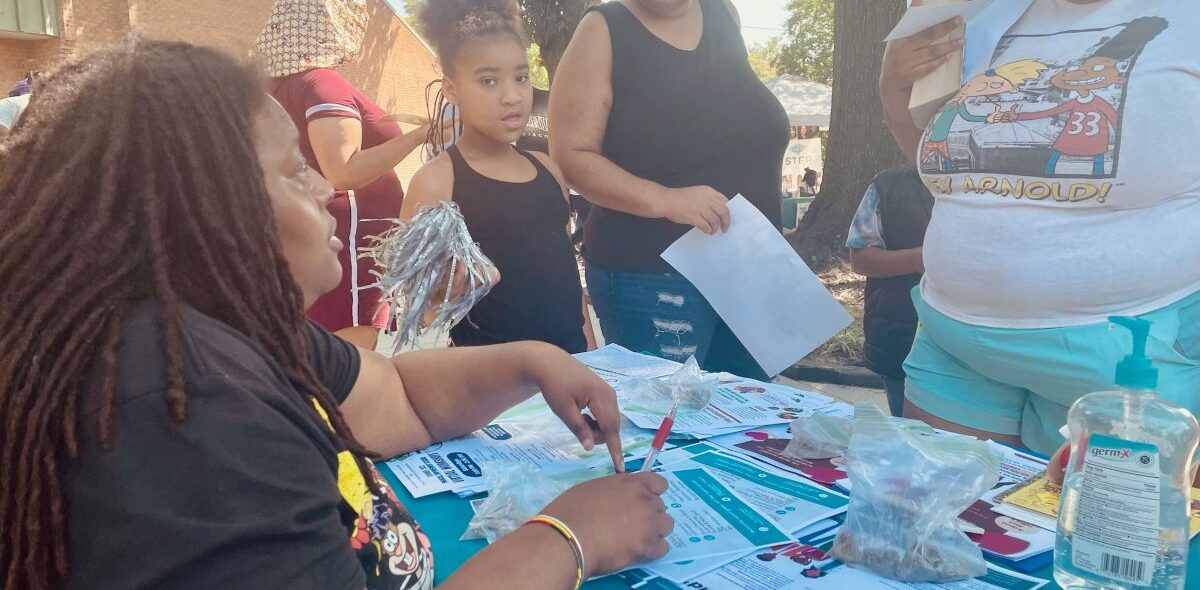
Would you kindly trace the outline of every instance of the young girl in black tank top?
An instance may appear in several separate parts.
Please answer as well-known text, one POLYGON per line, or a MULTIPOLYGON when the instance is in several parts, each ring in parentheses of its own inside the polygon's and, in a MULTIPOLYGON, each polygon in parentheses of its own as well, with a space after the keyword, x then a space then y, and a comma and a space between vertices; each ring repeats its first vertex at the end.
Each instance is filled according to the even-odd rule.
POLYGON ((456 144, 424 165, 413 178, 400 215, 408 220, 422 208, 449 199, 460 207, 472 236, 499 269, 501 280, 450 333, 455 346, 485 345, 522 340, 537 340, 554 344, 571 353, 586 351, 593 340, 584 305, 574 250, 567 231, 569 208, 560 171, 547 155, 519 150, 511 145, 521 136, 532 108, 532 89, 523 41, 510 35, 491 35, 473 38, 432 39, 443 60, 445 99, 460 109, 463 131, 456 144))

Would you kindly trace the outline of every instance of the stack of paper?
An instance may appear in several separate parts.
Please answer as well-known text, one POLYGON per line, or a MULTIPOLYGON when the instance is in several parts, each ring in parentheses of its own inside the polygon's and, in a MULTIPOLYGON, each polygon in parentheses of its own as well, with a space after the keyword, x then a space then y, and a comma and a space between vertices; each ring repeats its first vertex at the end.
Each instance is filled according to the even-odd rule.
MULTIPOLYGON (((1031 523, 1050 531, 1056 531, 1062 490, 1061 486, 1051 482, 1042 474, 1037 474, 1020 483, 1005 490, 994 498, 996 504, 994 512, 1031 523)), ((1191 501, 1190 537, 1194 538, 1200 534, 1200 488, 1192 488, 1190 493, 1191 501)))
POLYGON ((989 444, 1002 456, 999 484, 977 501, 960 516, 961 520, 977 528, 968 535, 989 555, 1003 560, 1008 564, 1023 571, 1032 571, 1048 565, 1051 557, 1049 553, 1054 547, 1056 535, 1052 530, 1047 530, 1025 520, 1004 515, 997 511, 998 497, 1033 476, 1043 474, 1046 461, 993 442, 989 444))
POLYGON ((909 590, 913 589, 966 590, 1037 590, 1048 582, 989 565, 987 575, 975 579, 940 584, 904 583, 886 579, 862 569, 847 567, 827 555, 837 534, 838 528, 805 537, 800 537, 789 543, 754 552, 716 570, 689 580, 686 587, 710 590, 818 590, 832 588, 840 588, 860 590, 909 590))
POLYGON ((845 512, 848 502, 847 497, 790 475, 719 450, 710 450, 695 455, 685 456, 679 455, 667 456, 671 451, 660 455, 665 463, 658 471, 673 471, 692 468, 704 468, 758 509, 783 529, 793 533, 816 522, 845 512), (668 462, 677 457, 681 460, 668 462))
MULTIPOLYGON (((845 491, 849 488, 844 459, 840 457, 825 459, 805 459, 788 456, 784 452, 792 437, 787 424, 778 424, 713 438, 709 442, 726 450, 743 455, 785 471, 797 474, 833 489, 845 491)), ((846 407, 843 403, 827 409, 840 409, 846 407)))
POLYGON ((614 577, 631 589, 668 590, 700 589, 707 590, 823 590, 831 588, 862 590, 1038 590, 1048 582, 989 564, 988 573, 979 578, 938 584, 926 583, 907 583, 886 579, 862 569, 848 567, 829 557, 828 553, 841 527, 834 521, 821 521, 796 534, 790 542, 754 551, 716 567, 709 567, 711 561, 696 561, 691 564, 695 573, 684 580, 674 580, 649 569, 640 569, 623 572, 614 577))
MULTIPOLYGON (((986 552, 1023 571, 1033 571, 1044 565, 1043 560, 1021 563, 1032 558, 1044 557, 1053 549, 1055 537, 1053 524, 1046 530, 1016 512, 1007 512, 997 506, 997 498, 1027 479, 1043 473, 1046 465, 1044 461, 996 443, 990 443, 1001 456, 1000 483, 969 508, 960 518, 970 537, 986 552)), ((662 461, 666 462, 687 453, 699 453, 717 450, 734 453, 782 470, 800 475, 834 490, 850 492, 843 456, 826 459, 805 459, 788 456, 783 452, 791 438, 786 425, 776 425, 725 436, 662 453, 662 461)))
MULTIPOLYGON (((709 451, 694 455, 672 452, 676 455, 665 459, 681 458, 656 470, 661 473, 694 469, 702 469, 724 484, 748 504, 765 515, 781 530, 795 533, 822 523, 830 523, 829 518, 845 512, 849 500, 845 496, 808 483, 786 473, 779 472, 727 453, 709 451)), ((681 561, 678 555, 671 555, 643 567, 666 579, 680 583, 738 559, 743 552, 718 555, 701 561, 692 560, 681 561)))
POLYGON ((1056 531, 1059 505, 1061 500, 1061 486, 1051 482, 1042 474, 1035 474, 1026 480, 998 495, 995 499, 997 503, 994 510, 998 513, 1029 522, 1050 531, 1056 531))
MULTIPOLYGON (((741 378, 727 374, 718 374, 719 384, 708 406, 699 412, 681 412, 676 416, 673 432, 701 439, 720 436, 766 425, 790 423, 793 419, 822 409, 836 402, 830 398, 818 393, 801 391, 790 387, 741 378)), ((660 408, 648 408, 623 398, 618 390, 618 398, 624 416, 638 427, 653 430, 658 428, 665 416, 660 408)))
MULTIPOLYGON (((641 580, 657 580, 661 583, 687 585, 687 582, 709 572, 722 568, 745 557, 745 554, 724 555, 698 560, 694 560, 670 564, 657 564, 652 569, 646 568, 639 568, 637 578, 641 580)), ((841 525, 836 520, 828 519, 823 519, 797 532, 792 536, 799 537, 819 534, 835 529, 841 525)))
POLYGON ((655 378, 667 376, 676 372, 683 364, 645 354, 638 354, 616 344, 610 344, 597 350, 576 354, 575 358, 614 385, 631 378, 655 378))
MULTIPOLYGON (((613 472, 612 460, 606 446, 598 445, 591 451, 584 450, 572 433, 551 412, 539 396, 502 415, 496 422, 468 436, 443 443, 387 461, 385 465, 415 498, 442 492, 451 492, 464 497, 485 492, 484 474, 490 462, 514 462, 531 464, 550 476, 572 481, 588 478, 577 475, 582 470, 597 470, 596 477, 613 472)), ((644 456, 654 433, 633 427, 623 420, 622 441, 627 460, 644 456)))
POLYGON ((748 551, 777 544, 791 537, 768 517, 706 469, 697 467, 660 472, 669 484, 662 498, 668 512, 675 520, 674 530, 666 539, 670 547, 667 555, 658 561, 647 563, 643 567, 653 569, 658 565, 666 566, 678 562, 732 554, 743 554, 748 551))

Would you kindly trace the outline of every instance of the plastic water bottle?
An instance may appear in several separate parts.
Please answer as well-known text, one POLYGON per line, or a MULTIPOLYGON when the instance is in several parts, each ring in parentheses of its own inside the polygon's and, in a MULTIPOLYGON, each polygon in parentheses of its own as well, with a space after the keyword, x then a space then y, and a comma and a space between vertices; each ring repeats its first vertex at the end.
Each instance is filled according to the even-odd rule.
POLYGON ((1092 393, 1079 398, 1069 410, 1068 423, 1071 452, 1065 475, 1054 559, 1054 579, 1065 590, 1182 590, 1185 586, 1189 537, 1190 492, 1197 447, 1200 442, 1200 425, 1188 409, 1160 400, 1156 392, 1158 371, 1144 352, 1151 323, 1138 318, 1114 317, 1109 320, 1132 331, 1134 351, 1117 365, 1115 390, 1092 393))

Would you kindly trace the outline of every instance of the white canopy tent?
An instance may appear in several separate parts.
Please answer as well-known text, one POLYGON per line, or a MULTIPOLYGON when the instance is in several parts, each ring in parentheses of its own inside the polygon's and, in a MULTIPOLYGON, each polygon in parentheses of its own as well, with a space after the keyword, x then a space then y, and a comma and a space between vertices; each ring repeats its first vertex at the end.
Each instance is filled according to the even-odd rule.
POLYGON ((783 75, 765 83, 767 87, 779 100, 787 113, 791 126, 813 126, 828 128, 830 119, 832 96, 832 87, 811 81, 802 77, 793 75, 783 75))

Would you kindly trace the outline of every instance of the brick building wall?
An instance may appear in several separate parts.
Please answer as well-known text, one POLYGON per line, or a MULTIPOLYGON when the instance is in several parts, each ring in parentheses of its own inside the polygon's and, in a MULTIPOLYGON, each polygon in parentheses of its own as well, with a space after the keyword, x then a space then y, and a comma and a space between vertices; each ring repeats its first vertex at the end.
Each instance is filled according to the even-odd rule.
MULTIPOLYGON (((0 39, 0 90, 6 90, 27 71, 46 68, 67 55, 121 39, 134 27, 152 38, 179 40, 216 47, 242 58, 253 59, 253 42, 270 14, 272 0, 59 0, 62 16, 62 37, 57 39, 0 39)), ((369 0, 370 23, 359 58, 341 69, 343 75, 389 112, 425 115, 424 89, 430 81, 440 76, 434 55, 413 31, 391 12, 382 0, 369 0)), ((405 187, 420 164, 420 155, 415 153, 396 168, 405 187)))

